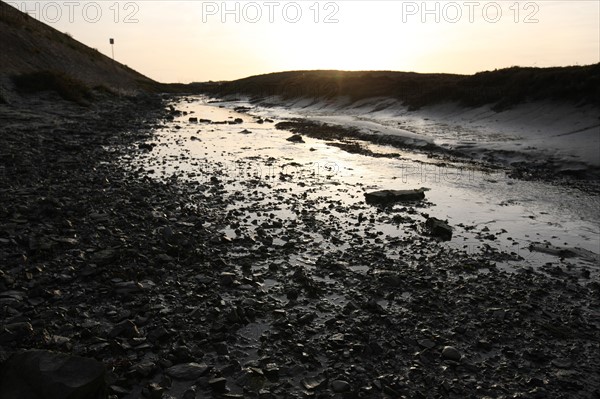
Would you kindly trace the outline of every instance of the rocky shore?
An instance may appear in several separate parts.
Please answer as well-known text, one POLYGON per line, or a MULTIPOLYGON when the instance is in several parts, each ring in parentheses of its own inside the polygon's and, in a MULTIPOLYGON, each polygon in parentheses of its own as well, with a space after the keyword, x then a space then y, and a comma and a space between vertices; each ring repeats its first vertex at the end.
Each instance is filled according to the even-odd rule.
MULTIPOLYGON (((85 108, 52 98, 38 98, 27 104, 0 104, 0 393, 0 398, 65 398, 276 398, 280 397, 359 398, 600 398, 600 282, 571 274, 557 266, 538 271, 523 267, 516 273, 507 273, 494 266, 494 258, 445 249, 434 235, 416 234, 406 241, 364 236, 347 229, 341 237, 349 243, 347 251, 322 251, 315 245, 313 259, 304 263, 290 261, 299 249, 313 246, 305 233, 320 234, 324 240, 339 240, 335 213, 356 214, 357 224, 367 224, 379 217, 398 221, 402 229, 421 230, 420 206, 408 202, 401 212, 375 204, 366 215, 338 201, 325 198, 319 212, 329 212, 330 218, 317 218, 308 210, 300 211, 302 223, 292 223, 275 216, 260 225, 256 236, 230 237, 219 232, 223 228, 240 226, 240 213, 226 209, 227 204, 252 196, 253 192, 228 193, 218 170, 197 182, 153 179, 153 169, 127 169, 117 162, 154 149, 148 142, 154 130, 174 116, 159 97, 106 98, 85 108), (392 245, 402 249, 402 258, 390 259, 383 249, 392 245)), ((301 200, 281 191, 274 194, 274 207, 301 200)))

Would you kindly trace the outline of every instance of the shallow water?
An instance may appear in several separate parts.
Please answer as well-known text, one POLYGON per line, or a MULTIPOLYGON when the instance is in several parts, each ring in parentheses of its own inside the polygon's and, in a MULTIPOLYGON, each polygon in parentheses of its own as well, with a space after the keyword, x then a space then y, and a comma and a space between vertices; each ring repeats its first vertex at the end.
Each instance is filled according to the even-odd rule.
MULTIPOLYGON (((272 225, 274 236, 287 234, 284 226, 300 222, 333 227, 326 240, 318 229, 306 231, 302 237, 292 237, 294 243, 317 243, 318 248, 312 247, 306 252, 333 249, 348 249, 357 235, 384 244, 390 258, 401 257, 401 250, 389 243, 395 240, 408 240, 419 232, 399 219, 394 221, 364 203, 363 193, 370 190, 428 188, 425 204, 410 206, 397 205, 394 213, 400 215, 412 212, 414 218, 424 222, 424 214, 447 220, 454 229, 453 240, 442 245, 481 255, 487 246, 506 254, 506 259, 496 262, 502 268, 513 269, 527 265, 539 267, 547 263, 595 269, 594 259, 572 258, 562 260, 555 256, 528 250, 531 243, 547 243, 560 247, 577 247, 598 254, 600 250, 600 202, 598 197, 576 190, 540 182, 522 181, 508 178, 502 170, 489 171, 477 169, 465 164, 445 163, 429 158, 424 154, 401 151, 390 147, 368 144, 368 148, 375 152, 399 154, 399 159, 370 157, 346 152, 321 140, 304 137, 305 143, 297 144, 286 141, 292 133, 275 129, 275 123, 257 123, 257 118, 249 113, 238 113, 233 110, 239 103, 208 104, 204 97, 191 97, 174 104, 175 108, 189 114, 177 118, 155 134, 156 149, 132 161, 134 166, 153 170, 157 178, 173 177, 206 183, 215 175, 222 184, 228 196, 227 211, 240 211, 240 226, 221 226, 223 233, 230 237, 256 234, 257 226, 283 220, 283 226, 272 225), (229 122, 241 117, 243 124, 189 123, 189 117, 229 122), (364 213, 371 223, 357 223, 357 213, 364 213), (340 236, 338 242, 330 236, 340 236)), ((290 241, 275 238, 272 245, 281 246, 290 241)))

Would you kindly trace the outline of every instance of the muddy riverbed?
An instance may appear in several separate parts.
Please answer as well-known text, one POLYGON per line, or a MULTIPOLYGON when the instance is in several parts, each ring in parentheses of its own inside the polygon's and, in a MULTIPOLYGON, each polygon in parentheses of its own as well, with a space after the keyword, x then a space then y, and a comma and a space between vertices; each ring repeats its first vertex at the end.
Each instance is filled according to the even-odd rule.
MULTIPOLYGON (((287 222, 296 223, 308 214, 321 223, 332 222, 333 241, 317 237, 311 238, 331 249, 342 250, 349 248, 347 232, 352 231, 365 238, 373 234, 385 241, 407 239, 424 231, 416 226, 430 216, 445 220, 453 229, 453 237, 446 247, 464 251, 474 256, 495 254, 495 266, 510 270, 530 266, 537 268, 557 265, 583 275, 598 273, 597 263, 600 244, 599 198, 596 194, 546 182, 521 180, 510 177, 510 171, 498 166, 462 162, 427 151, 409 151, 343 136, 343 130, 329 135, 327 127, 308 130, 311 135, 299 135, 301 142, 289 141, 292 134, 286 128, 302 132, 303 123, 261 117, 259 107, 255 111, 234 101, 220 103, 200 97, 187 99, 172 105, 181 112, 162 129, 151 144, 156 148, 145 156, 131 158, 133 165, 152 170, 155 177, 207 183, 212 177, 224 189, 228 209, 242 215, 245 222, 240 226, 226 226, 222 231, 233 239, 256 234, 257 227, 274 219, 280 224, 287 222), (381 209, 365 204, 364 192, 386 189, 420 189, 426 190, 426 200, 415 204, 399 204, 381 209)), ((281 225, 271 234, 278 237, 285 227, 281 225)), ((393 248, 389 248, 389 256, 398 256, 393 248)))
POLYGON ((292 132, 274 128, 279 121, 209 104, 203 98, 175 98, 158 105, 116 106, 109 111, 54 110, 45 102, 28 114, 3 104, 0 258, 1 361, 21 350, 37 348, 93 358, 105 365, 110 398, 290 397, 393 397, 594 398, 600 395, 599 361, 600 286, 592 257, 599 224, 590 218, 593 195, 508 178, 499 170, 457 165, 388 147, 367 146, 377 157, 349 151, 356 142, 318 140, 305 135, 291 143, 292 132), (425 200, 381 206, 367 204, 363 193, 383 189, 404 190, 425 187, 425 200), (453 229, 450 242, 431 236, 425 223, 430 216, 447 222, 453 229), (571 201, 551 201, 567 195, 571 201))

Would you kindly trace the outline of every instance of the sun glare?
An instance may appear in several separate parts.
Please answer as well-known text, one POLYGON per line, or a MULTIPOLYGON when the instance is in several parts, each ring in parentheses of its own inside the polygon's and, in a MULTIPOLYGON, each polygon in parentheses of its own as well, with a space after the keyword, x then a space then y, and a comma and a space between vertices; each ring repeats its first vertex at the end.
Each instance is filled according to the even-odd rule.
POLYGON ((280 64, 277 69, 320 69, 365 70, 390 69, 393 64, 398 68, 407 67, 414 63, 421 53, 420 48, 425 47, 418 38, 419 26, 397 24, 393 29, 389 28, 394 14, 380 15, 376 12, 365 12, 364 8, 347 1, 337 16, 337 22, 316 24, 311 21, 303 26, 291 26, 285 23, 272 28, 271 35, 276 31, 276 46, 277 60, 280 64))

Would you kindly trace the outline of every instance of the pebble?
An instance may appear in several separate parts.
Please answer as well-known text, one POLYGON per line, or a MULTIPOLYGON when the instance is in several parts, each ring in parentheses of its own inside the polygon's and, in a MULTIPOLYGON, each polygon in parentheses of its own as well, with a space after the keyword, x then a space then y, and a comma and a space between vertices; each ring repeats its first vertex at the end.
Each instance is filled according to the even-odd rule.
POLYGON ((308 377, 304 378, 301 382, 304 387, 309 390, 314 390, 320 387, 326 382, 326 378, 322 376, 317 376, 315 377, 308 377))
POLYGON ((290 142, 299 143, 303 143, 305 142, 302 136, 297 134, 292 136, 288 137, 290 138, 285 139, 290 142))
POLYGON ((131 338, 138 337, 140 333, 137 327, 133 321, 129 320, 126 320, 116 325, 115 325, 109 333, 109 336, 114 338, 115 337, 131 338))
POLYGON ((460 361, 460 360, 462 356, 460 352, 455 348, 451 346, 445 346, 443 349, 442 353, 442 357, 445 359, 455 361, 460 361))

